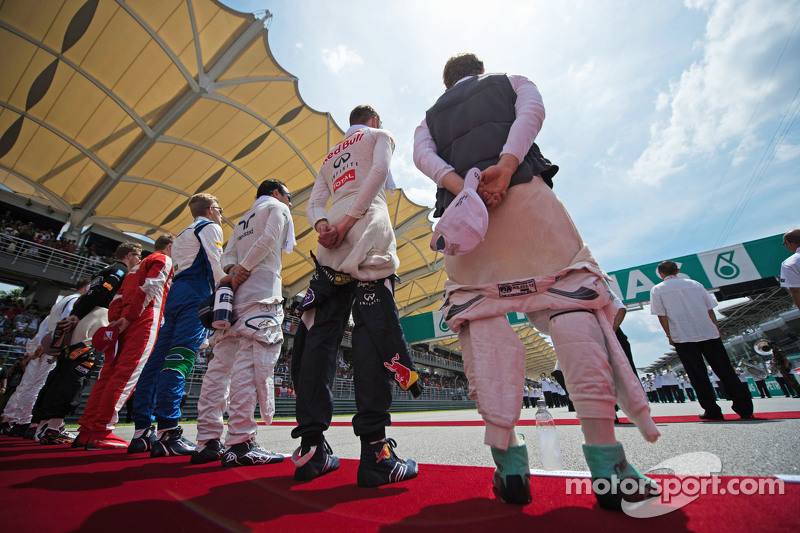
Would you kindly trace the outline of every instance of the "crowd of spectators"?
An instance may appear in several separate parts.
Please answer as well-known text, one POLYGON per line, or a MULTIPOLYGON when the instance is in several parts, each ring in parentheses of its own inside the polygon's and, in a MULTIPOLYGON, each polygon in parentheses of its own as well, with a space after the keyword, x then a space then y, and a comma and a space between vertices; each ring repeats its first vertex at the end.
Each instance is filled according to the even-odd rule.
POLYGON ((48 309, 32 304, 26 306, 21 298, 8 294, 0 300, 0 361, 6 364, 11 364, 12 360, 19 358, 24 351, 25 346, 30 339, 34 337, 42 320, 47 316, 48 309))
POLYGON ((465 389, 469 386, 465 376, 446 376, 428 372, 420 369, 420 378, 426 389, 428 388, 443 389, 441 388, 458 389, 460 388, 465 389))
MULTIPOLYGON (((13 253, 17 252, 27 257, 34 259, 42 257, 48 248, 57 250, 87 258, 89 261, 99 264, 112 262, 111 258, 102 252, 95 249, 93 243, 86 246, 79 247, 76 241, 68 239, 63 235, 59 238, 57 230, 37 226, 33 221, 24 221, 13 217, 10 211, 6 210, 4 214, 0 216, 0 228, 3 234, 26 241, 25 245, 12 240, 4 245, 4 252, 13 253)), ((57 258, 66 262, 67 254, 57 258)))
POLYGON ((436 350, 430 350, 424 345, 411 345, 412 356, 419 362, 427 362, 431 364, 438 364, 448 368, 453 365, 447 365, 446 363, 463 364, 462 356, 448 352, 436 350))

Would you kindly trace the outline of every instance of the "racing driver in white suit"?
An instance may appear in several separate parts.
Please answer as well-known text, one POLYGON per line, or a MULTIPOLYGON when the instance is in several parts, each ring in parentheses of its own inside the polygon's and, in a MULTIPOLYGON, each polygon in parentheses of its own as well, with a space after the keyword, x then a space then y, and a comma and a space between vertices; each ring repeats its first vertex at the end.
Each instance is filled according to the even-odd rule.
POLYGON ((259 447, 255 440, 257 429, 254 413, 257 400, 263 421, 271 423, 275 410, 273 371, 280 355, 283 338, 281 327, 283 323, 281 265, 281 249, 290 254, 295 243, 291 212, 291 195, 283 182, 270 178, 259 185, 253 207, 243 214, 225 248, 221 263, 228 276, 222 280, 232 282, 235 291, 233 303, 234 320, 230 328, 216 331, 210 340, 214 354, 204 377, 198 405, 198 446, 189 461, 193 464, 201 464, 219 460, 226 467, 261 465, 284 461, 283 455, 266 451, 259 447), (225 450, 220 441, 223 429, 223 414, 227 406, 229 416, 225 450))
POLYGON ((43 386, 51 370, 55 368, 57 351, 50 348, 50 341, 51 335, 58 322, 70 315, 72 307, 79 297, 87 292, 90 280, 88 278, 78 281, 77 292, 61 299, 53 306, 49 314, 42 322, 36 336, 26 344, 26 356, 30 359, 22 379, 16 390, 9 400, 2 417, 3 422, 18 427, 15 433, 32 438, 38 425, 38 420, 32 420, 32 411, 39 392, 43 386))

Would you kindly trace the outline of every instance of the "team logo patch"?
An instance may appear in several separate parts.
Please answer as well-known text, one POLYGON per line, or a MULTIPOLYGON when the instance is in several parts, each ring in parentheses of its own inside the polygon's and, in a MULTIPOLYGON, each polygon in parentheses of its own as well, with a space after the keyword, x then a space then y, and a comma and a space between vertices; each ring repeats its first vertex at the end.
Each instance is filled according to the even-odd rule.
POLYGON ((332 150, 328 154, 323 164, 349 147, 352 146, 363 138, 363 133, 358 133, 355 135, 345 139, 341 142, 332 150))
POLYGON ((531 279, 522 281, 508 283, 498 284, 499 298, 517 297, 532 294, 537 292, 535 280, 532 277, 531 279))
POLYGON ((394 379, 403 390, 406 390, 418 380, 418 373, 405 366, 399 362, 400 356, 397 352, 392 359, 391 364, 386 362, 383 363, 388 370, 394 373, 394 379))
POLYGON ((356 279, 348 274, 340 273, 337 272, 334 276, 333 283, 334 281, 334 285, 344 285, 350 283, 356 279))
POLYGON ((313 290, 310 287, 307 291, 305 296, 301 305, 304 308, 308 305, 312 303, 314 301, 315 297, 313 290))
POLYGON ((341 155, 335 159, 334 164, 334 168, 338 168, 343 164, 344 164, 350 159, 351 155, 349 152, 346 152, 341 155))
POLYGON ((274 316, 268 315, 262 315, 249 318, 244 324, 251 329, 258 330, 267 328, 271 326, 277 326, 278 323, 274 316))
POLYGON ((113 290, 113 286, 110 283, 106 282, 104 284, 103 282, 103 287, 110 291, 113 290))
POLYGON ((125 272, 121 270, 117 270, 116 275, 120 277, 124 276, 125 272))
POLYGON ((355 168, 346 172, 341 176, 333 182, 333 191, 334 193, 345 184, 350 181, 355 180, 355 168))

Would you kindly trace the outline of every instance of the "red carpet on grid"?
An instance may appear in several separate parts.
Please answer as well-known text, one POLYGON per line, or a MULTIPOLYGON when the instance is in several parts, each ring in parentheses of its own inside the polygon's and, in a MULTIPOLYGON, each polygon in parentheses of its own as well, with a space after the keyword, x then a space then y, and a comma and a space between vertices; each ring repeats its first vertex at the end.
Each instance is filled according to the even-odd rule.
MULTIPOLYGON (((483 420, 461 420, 459 421, 393 421, 391 426, 402 427, 471 426, 484 426, 483 420)), ((697 415, 679 415, 675 416, 653 416, 655 423, 675 423, 698 422, 718 423, 723 422, 718 420, 706 421, 701 421, 697 415)), ((755 413, 755 420, 800 419, 800 411, 786 412, 755 413)), ((579 419, 554 419, 555 425, 579 425, 579 419)), ((295 426, 296 421, 273 421, 271 425, 282 426, 295 426)), ((725 421, 733 422, 742 420, 738 415, 724 414, 725 421)), ((535 420, 521 420, 516 424, 520 426, 536 426, 535 420)), ((330 426, 350 426, 352 422, 346 421, 333 421, 330 426)), ((624 424, 631 423, 626 417, 620 417, 620 422, 624 424)), ((262 421, 259 425, 266 425, 262 421)))
POLYGON ((508 506, 490 498, 491 468, 421 464, 419 478, 375 489, 362 489, 355 486, 357 460, 341 460, 341 469, 306 484, 292 480, 293 465, 289 459, 278 465, 225 469, 217 464, 194 466, 184 457, 151 460, 142 456, 128 456, 122 451, 84 452, 62 446, 46 447, 16 438, 0 437, 0 487, 3 531, 91 532, 160 531, 174 532, 237 531, 359 531, 403 532, 414 529, 473 531, 526 531, 532 529, 547 531, 622 531, 647 529, 647 533, 690 531, 762 531, 767 525, 771 532, 797 523, 796 509, 800 496, 800 485, 785 485, 785 495, 730 496, 705 495, 678 510, 657 518, 639 519, 597 508, 593 495, 567 495, 565 478, 534 477, 532 483, 535 502, 526 506, 508 506))

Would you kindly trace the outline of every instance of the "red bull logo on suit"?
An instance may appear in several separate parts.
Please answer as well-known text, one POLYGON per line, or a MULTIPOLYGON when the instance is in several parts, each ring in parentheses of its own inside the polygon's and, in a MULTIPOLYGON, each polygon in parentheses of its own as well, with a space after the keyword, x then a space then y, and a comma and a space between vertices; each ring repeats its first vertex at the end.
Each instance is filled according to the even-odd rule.
POLYGON ((411 370, 399 362, 400 357, 398 352, 391 360, 391 364, 384 362, 385 367, 394 373, 394 378, 402 389, 406 390, 418 380, 418 376, 417 372, 411 370))

